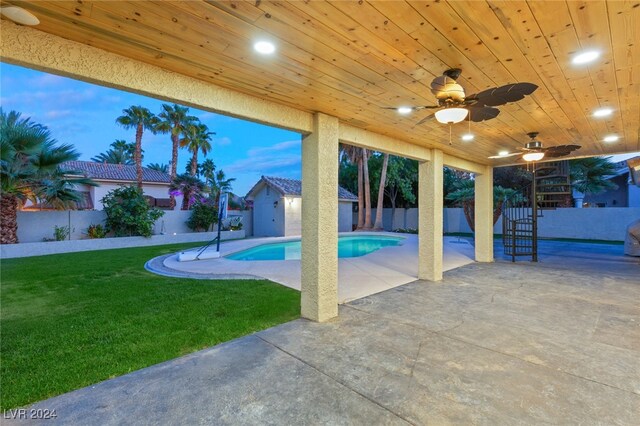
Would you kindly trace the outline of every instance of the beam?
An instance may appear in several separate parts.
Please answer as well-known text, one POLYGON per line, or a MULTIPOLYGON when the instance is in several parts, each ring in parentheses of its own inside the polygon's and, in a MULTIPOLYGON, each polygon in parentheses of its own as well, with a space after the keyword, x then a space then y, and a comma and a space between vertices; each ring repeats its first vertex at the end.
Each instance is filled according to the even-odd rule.
POLYGON ((346 124, 340 122, 339 141, 350 145, 357 146, 380 152, 384 152, 420 161, 427 161, 431 160, 432 150, 428 148, 410 143, 402 140, 379 134, 346 124))
POLYGON ((479 173, 475 175, 475 203, 474 207, 475 225, 474 223, 475 230, 474 234, 475 240, 475 260, 479 262, 494 262, 493 237, 493 230, 494 226, 493 217, 494 204, 493 199, 493 168, 490 166, 485 166, 483 173, 479 173))
POLYGON ((418 206, 419 210, 418 227, 419 240, 418 275, 419 279, 434 281, 442 281, 443 269, 443 156, 442 151, 434 149, 431 161, 419 163, 418 206))
POLYGON ((467 160, 456 157, 450 155, 444 154, 444 160, 443 158, 444 165, 457 169, 479 174, 484 172, 486 170, 486 166, 467 160))
POLYGON ((303 138, 302 147, 302 242, 301 271, 301 313, 303 317, 320 322, 330 319, 338 315, 337 291, 338 287, 338 150, 338 118, 318 113, 314 118, 314 132, 303 138))
POLYGON ((189 77, 87 45, 64 39, 57 36, 3 20, 0 41, 0 58, 6 62, 101 85, 173 102, 307 134, 313 130, 313 114, 220 87, 205 81, 189 77))

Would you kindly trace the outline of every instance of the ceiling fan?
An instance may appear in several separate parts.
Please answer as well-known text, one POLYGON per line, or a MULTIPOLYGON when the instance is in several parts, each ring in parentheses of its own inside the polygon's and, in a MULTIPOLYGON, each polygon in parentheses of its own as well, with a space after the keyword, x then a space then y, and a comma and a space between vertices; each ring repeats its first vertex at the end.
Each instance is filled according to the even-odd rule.
POLYGON ((542 142, 535 140, 539 132, 531 132, 526 134, 532 139, 522 148, 519 148, 521 152, 507 153, 502 155, 490 156, 489 159, 504 158, 521 155, 523 160, 528 161, 538 161, 545 157, 555 158, 569 155, 571 152, 581 148, 581 145, 561 145, 545 148, 544 149, 542 142))
POLYGON ((468 115, 470 121, 479 122, 492 119, 498 116, 500 110, 494 107, 520 100, 534 92, 538 86, 531 83, 514 83, 488 89, 466 97, 463 87, 456 83, 462 72, 458 67, 444 71, 443 75, 435 78, 431 83, 431 92, 436 96, 438 104, 433 106, 403 107, 405 108, 385 107, 387 109, 395 109, 402 113, 427 109, 436 109, 436 113, 419 121, 416 125, 421 124, 433 118, 444 124, 456 123, 464 120, 468 115))

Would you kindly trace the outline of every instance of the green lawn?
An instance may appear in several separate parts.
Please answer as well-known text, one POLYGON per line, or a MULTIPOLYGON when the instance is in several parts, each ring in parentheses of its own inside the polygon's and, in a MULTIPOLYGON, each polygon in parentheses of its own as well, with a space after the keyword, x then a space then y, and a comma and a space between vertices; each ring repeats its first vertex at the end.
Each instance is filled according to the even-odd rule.
POLYGON ((65 254, 19 259, 10 259, 1 261, 0 314, 0 410, 15 408, 186 354, 297 318, 300 310, 299 292, 265 280, 192 280, 161 277, 145 271, 143 265, 150 258, 187 247, 183 245, 174 245, 65 254))

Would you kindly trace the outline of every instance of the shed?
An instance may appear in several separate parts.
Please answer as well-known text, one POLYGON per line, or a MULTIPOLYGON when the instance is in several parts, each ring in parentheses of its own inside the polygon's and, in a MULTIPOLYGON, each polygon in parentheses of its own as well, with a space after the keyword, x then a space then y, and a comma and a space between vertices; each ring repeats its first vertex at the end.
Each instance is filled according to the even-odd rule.
MULTIPOLYGON (((261 237, 274 236, 288 236, 301 235, 302 180, 262 176, 247 194, 245 199, 253 201, 253 235, 261 237)), ((357 197, 346 189, 338 187, 339 212, 338 223, 338 232, 348 232, 352 230, 352 215, 353 203, 357 201, 357 197)))

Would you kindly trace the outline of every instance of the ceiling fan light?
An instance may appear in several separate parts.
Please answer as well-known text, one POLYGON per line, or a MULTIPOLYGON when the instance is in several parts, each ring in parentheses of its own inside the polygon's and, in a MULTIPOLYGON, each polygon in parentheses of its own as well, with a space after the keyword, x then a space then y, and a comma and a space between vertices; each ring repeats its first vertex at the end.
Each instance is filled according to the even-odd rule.
POLYGON ((452 107, 454 108, 447 108, 439 110, 435 112, 435 116, 437 121, 444 124, 453 123, 457 123, 463 121, 466 117, 468 113, 468 109, 463 108, 452 107))
POLYGON ((2 6, 0 9, 0 13, 9 19, 19 24, 31 26, 38 25, 40 22, 38 18, 30 12, 20 7, 14 6, 2 6))
POLYGON ((528 162, 541 160, 545 156, 544 152, 531 152, 523 155, 523 159, 528 162))

